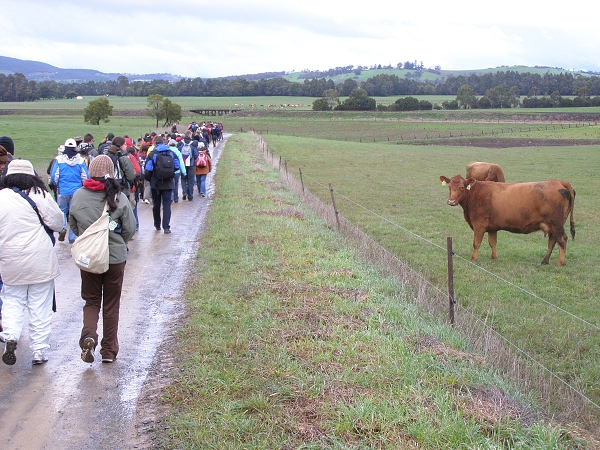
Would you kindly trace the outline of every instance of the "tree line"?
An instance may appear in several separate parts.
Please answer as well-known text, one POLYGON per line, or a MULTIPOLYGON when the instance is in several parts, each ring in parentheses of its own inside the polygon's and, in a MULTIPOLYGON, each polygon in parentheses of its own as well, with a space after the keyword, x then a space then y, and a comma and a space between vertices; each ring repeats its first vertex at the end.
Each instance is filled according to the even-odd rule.
POLYGON ((233 77, 208 79, 194 78, 184 78, 176 82, 161 80, 144 81, 130 80, 123 75, 116 80, 101 82, 67 83, 52 81, 29 81, 23 74, 17 73, 8 75, 0 74, 0 101, 13 101, 20 102, 47 99, 73 98, 77 96, 95 96, 110 95, 144 97, 155 94, 172 97, 187 96, 210 97, 233 96, 295 96, 322 97, 326 90, 336 89, 340 96, 349 96, 354 89, 361 88, 370 96, 427 95, 457 95, 462 86, 469 86, 475 96, 486 96, 490 92, 503 86, 521 97, 534 98, 556 96, 576 96, 586 99, 593 95, 600 95, 600 77, 566 73, 554 74, 548 73, 540 74, 507 70, 478 75, 460 76, 450 76, 445 79, 436 81, 424 81, 414 76, 400 78, 396 75, 380 74, 361 82, 349 77, 341 83, 336 84, 326 77, 305 79, 301 82, 293 82, 280 77, 252 80, 242 77, 233 77))

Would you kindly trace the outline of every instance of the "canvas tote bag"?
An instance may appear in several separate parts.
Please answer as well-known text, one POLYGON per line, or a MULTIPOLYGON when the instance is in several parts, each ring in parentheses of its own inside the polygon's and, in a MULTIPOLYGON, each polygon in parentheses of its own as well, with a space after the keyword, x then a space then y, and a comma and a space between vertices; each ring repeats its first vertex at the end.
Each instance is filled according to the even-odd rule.
POLYGON ((99 274, 106 272, 109 267, 109 224, 110 220, 108 210, 108 204, 105 204, 102 215, 84 231, 81 235, 77 237, 71 247, 71 255, 77 267, 84 271, 92 273, 99 274))

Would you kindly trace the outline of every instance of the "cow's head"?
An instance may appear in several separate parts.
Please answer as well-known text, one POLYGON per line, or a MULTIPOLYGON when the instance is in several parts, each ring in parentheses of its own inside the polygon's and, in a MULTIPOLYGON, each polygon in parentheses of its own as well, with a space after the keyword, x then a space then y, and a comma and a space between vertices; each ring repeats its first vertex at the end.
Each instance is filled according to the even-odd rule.
POLYGON ((444 176, 440 176, 440 180, 442 183, 442 185, 448 185, 449 189, 449 197, 446 203, 451 206, 457 206, 462 202, 471 186, 475 181, 473 178, 467 179, 463 178, 459 173, 451 179, 444 176))

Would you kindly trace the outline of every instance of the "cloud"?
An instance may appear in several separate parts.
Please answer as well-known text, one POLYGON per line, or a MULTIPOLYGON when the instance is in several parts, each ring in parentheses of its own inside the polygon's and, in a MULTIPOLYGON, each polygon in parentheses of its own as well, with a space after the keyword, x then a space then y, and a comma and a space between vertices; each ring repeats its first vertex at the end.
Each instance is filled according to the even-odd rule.
MULTIPOLYGON (((325 70, 335 66, 385 64, 417 60, 429 68, 439 64, 444 69, 473 69, 517 64, 583 68, 599 71, 600 32, 591 21, 571 25, 555 8, 539 8, 538 2, 508 0, 500 6, 473 0, 407 2, 306 0, 302 2, 239 0, 206 1, 176 0, 167 3, 150 0, 84 2, 77 0, 46 2, 35 0, 3 0, 3 15, 12 19, 5 21, 0 48, 0 55, 45 62, 63 68, 89 68, 105 72, 132 73, 166 72, 189 77, 211 77, 265 72, 310 69, 325 70)), ((594 10, 595 2, 584 0, 577 4, 580 11, 594 10)))

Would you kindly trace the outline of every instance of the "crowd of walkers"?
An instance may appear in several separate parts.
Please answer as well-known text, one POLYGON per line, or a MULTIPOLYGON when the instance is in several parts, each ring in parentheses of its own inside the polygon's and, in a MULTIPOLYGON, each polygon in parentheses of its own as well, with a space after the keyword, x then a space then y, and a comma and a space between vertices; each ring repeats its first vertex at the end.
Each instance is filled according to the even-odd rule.
POLYGON ((54 281, 61 273, 54 247, 56 240, 72 243, 107 210, 110 218, 109 235, 109 268, 105 273, 97 274, 81 270, 81 296, 85 303, 83 310, 83 325, 79 342, 82 361, 93 363, 95 350, 99 343, 102 363, 113 363, 119 351, 117 335, 121 292, 128 250, 127 244, 140 226, 137 210, 140 202, 152 204, 153 225, 156 230, 171 235, 171 205, 180 201, 193 201, 195 196, 206 197, 206 178, 211 169, 210 145, 214 147, 223 137, 223 127, 221 123, 191 122, 181 134, 174 125, 169 132, 147 134, 135 140, 126 135, 120 137, 109 132, 95 148, 93 134, 67 138, 47 167, 48 185, 35 171, 30 161, 15 158, 14 142, 7 136, 0 137, 0 266, 0 340, 6 344, 2 359, 6 365, 16 364, 16 348, 28 315, 32 365, 48 362, 48 354, 52 312, 55 308, 54 281), (98 322, 102 310, 102 341, 98 342, 98 322))

